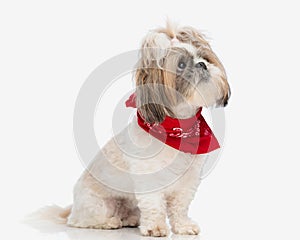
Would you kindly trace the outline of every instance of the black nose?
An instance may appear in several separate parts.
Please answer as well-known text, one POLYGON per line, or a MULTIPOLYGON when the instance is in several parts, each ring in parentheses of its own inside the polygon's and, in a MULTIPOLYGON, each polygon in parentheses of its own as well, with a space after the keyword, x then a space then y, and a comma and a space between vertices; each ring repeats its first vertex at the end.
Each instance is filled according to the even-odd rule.
POLYGON ((205 63, 203 62, 199 62, 194 66, 197 68, 203 68, 203 69, 207 70, 207 67, 205 63))

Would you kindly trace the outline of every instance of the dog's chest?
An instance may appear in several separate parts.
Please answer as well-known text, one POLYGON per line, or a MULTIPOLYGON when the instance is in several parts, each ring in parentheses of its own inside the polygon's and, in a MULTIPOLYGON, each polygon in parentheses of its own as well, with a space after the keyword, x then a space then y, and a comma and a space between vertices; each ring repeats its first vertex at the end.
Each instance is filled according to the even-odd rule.
POLYGON ((133 121, 133 122, 116 137, 115 141, 122 154, 122 161, 124 161, 128 171, 133 174, 143 174, 149 176, 150 180, 152 176, 155 181, 162 181, 162 183, 167 180, 168 183, 173 182, 184 175, 188 175, 194 178, 200 176, 202 166, 206 155, 198 155, 181 152, 165 144, 153 137, 142 129, 133 121))

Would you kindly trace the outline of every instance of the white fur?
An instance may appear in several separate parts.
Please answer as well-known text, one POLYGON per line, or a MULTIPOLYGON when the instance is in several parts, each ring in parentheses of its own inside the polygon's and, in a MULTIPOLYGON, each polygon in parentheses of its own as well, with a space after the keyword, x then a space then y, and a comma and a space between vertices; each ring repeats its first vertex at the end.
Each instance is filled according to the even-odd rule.
MULTIPOLYGON (((188 209, 200 182, 201 170, 208 155, 194 155, 181 152, 164 144, 141 129, 134 118, 131 124, 118 135, 113 138, 104 146, 78 181, 74 189, 74 202, 71 213, 67 222, 68 226, 90 228, 113 229, 129 226, 139 226, 142 235, 149 236, 168 236, 169 230, 165 220, 168 216, 172 232, 179 234, 199 234, 199 227, 188 216, 188 209), (136 175, 151 176, 141 180, 136 175), (128 177, 123 176, 128 172, 128 177)), ((212 106, 222 95, 217 83, 220 81, 221 73, 217 67, 198 57, 195 61, 201 61, 205 62, 210 73, 210 81, 197 84, 199 90, 185 103, 173 109, 179 117, 186 118, 195 114, 199 106, 212 106)), ((154 51, 146 47, 157 47, 165 50, 171 43, 164 33, 149 33, 144 41, 145 47, 144 51, 149 51, 146 55, 157 60, 163 57, 165 51, 154 51)), ((196 56, 196 49, 191 44, 181 43, 173 43, 184 48, 196 56)))
POLYGON ((188 103, 192 105, 197 107, 200 106, 210 107, 214 105, 218 98, 219 100, 222 96, 222 92, 220 88, 219 89, 219 84, 222 83, 221 76, 221 71, 217 67, 212 64, 211 64, 204 60, 203 62, 205 63, 210 73, 210 81, 206 82, 200 82, 198 86, 198 90, 197 88, 194 93, 188 101, 188 103))
POLYGON ((185 49, 187 51, 192 55, 195 56, 197 56, 197 49, 191 44, 179 42, 178 43, 174 45, 174 46, 185 49))
MULTIPOLYGON (((173 233, 184 234, 199 234, 199 228, 188 216, 188 208, 192 200, 200 182, 201 171, 206 155, 194 155, 183 153, 164 144, 159 146, 163 148, 157 155, 150 157, 146 160, 142 160, 137 157, 129 156, 121 152, 114 138, 103 147, 102 152, 108 153, 109 162, 120 169, 129 172, 143 174, 156 172, 162 169, 166 169, 166 174, 173 173, 175 177, 171 185, 165 186, 164 174, 159 178, 153 178, 151 183, 162 187, 152 192, 139 192, 126 193, 112 189, 96 179, 101 179, 99 168, 105 171, 105 167, 101 158, 102 154, 97 155, 90 167, 90 171, 85 171, 77 183, 74 190, 74 204, 70 215, 67 224, 74 227, 112 229, 124 226, 135 226, 140 225, 140 230, 142 235, 150 236, 166 236, 169 231, 166 222, 166 218, 168 215, 173 233)), ((117 140, 128 137, 127 134, 134 138, 139 145, 134 144, 134 148, 143 149, 149 142, 161 143, 139 127, 134 119, 132 123, 122 132, 116 136, 117 140)), ((127 184, 132 184, 133 189, 143 187, 151 182, 135 182, 135 178, 127 184)), ((131 141, 125 141, 124 146, 129 149, 133 147, 131 141)), ((147 148, 144 148, 144 152, 140 153, 147 155, 147 148)), ((118 179, 118 176, 113 175, 109 177, 118 179)))
POLYGON ((197 50, 192 44, 180 42, 177 38, 174 38, 170 39, 166 34, 155 32, 149 32, 145 38, 144 37, 144 41, 145 47, 152 48, 149 50, 153 53, 154 49, 158 49, 156 51, 157 53, 153 56, 156 56, 152 59, 157 59, 155 60, 162 59, 167 53, 166 49, 173 47, 183 48, 196 58, 197 58, 197 50))
MULTIPOLYGON (((58 210, 63 218, 68 212, 70 214, 67 220, 68 226, 84 228, 116 229, 126 226, 139 226, 142 235, 149 236, 168 236, 169 230, 166 221, 167 216, 173 232, 179 234, 199 234, 199 227, 188 216, 188 209, 200 182, 201 170, 209 154, 199 155, 194 155, 181 152, 164 144, 141 129, 134 118, 130 125, 111 140, 104 146, 81 176, 74 188, 74 202, 71 210, 67 209, 50 209, 51 214, 59 214, 58 210)), ((141 51, 144 65, 151 66, 154 60, 159 68, 162 59, 166 56, 168 48, 176 46, 185 49, 193 55, 196 63, 201 61, 205 63, 210 74, 210 81, 202 82, 197 85, 198 90, 189 98, 185 104, 180 104, 173 109, 177 116, 184 118, 192 116, 200 106, 213 106, 217 100, 223 98, 220 83, 225 84, 222 78, 222 73, 220 69, 197 56, 197 49, 192 44, 180 42, 175 38, 175 29, 171 35, 154 31, 148 34, 144 40, 141 51)), ((192 40, 202 42, 204 48, 208 48, 206 41, 192 29, 183 29, 192 40)))
POLYGON ((200 62, 202 62, 206 64, 206 66, 209 64, 206 60, 200 57, 195 56, 194 59, 194 63, 196 64, 200 62))

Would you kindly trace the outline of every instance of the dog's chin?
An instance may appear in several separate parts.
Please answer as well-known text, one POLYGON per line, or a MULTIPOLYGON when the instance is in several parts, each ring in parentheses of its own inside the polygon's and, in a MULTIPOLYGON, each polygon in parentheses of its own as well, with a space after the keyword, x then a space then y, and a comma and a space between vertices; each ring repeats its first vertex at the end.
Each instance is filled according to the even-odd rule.
POLYGON ((192 107, 198 108, 201 107, 211 107, 216 106, 218 99, 221 99, 220 92, 218 89, 213 83, 209 82, 203 82, 205 83, 200 83, 198 87, 192 93, 188 99, 187 97, 187 103, 192 107))
MULTIPOLYGON (((222 71, 217 67, 212 64, 207 64, 209 74, 209 78, 204 78, 198 82, 196 86, 191 92, 188 98, 187 99, 188 104, 195 107, 215 107, 221 105, 219 100, 224 98, 224 94, 227 94, 227 91, 224 91, 224 86, 225 86, 222 80, 222 75, 223 77, 222 71)), ((196 82, 198 81, 193 81, 196 82)))

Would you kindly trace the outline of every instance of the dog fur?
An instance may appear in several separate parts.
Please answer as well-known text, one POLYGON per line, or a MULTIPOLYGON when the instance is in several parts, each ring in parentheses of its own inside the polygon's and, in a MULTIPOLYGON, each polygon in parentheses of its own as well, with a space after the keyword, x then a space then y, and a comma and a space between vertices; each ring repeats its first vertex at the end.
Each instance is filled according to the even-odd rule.
MULTIPOLYGON (((123 227, 139 227, 142 235, 147 236, 168 236, 169 228, 166 222, 167 216, 173 233, 194 235, 200 232, 198 225, 188 217, 188 209, 199 185, 202 167, 208 157, 208 154, 194 155, 182 152, 163 144, 139 127, 135 118, 126 129, 109 141, 101 150, 81 176, 74 189, 74 202, 71 208, 61 213, 69 226, 83 228, 116 229, 123 227), (166 184, 165 175, 162 174, 146 181, 138 182, 133 179, 124 182, 116 172, 107 172, 110 165, 128 173, 139 174, 150 174, 165 169, 165 174, 171 174, 174 178, 166 184), (131 186, 132 191, 125 191, 109 186, 102 181, 104 175, 116 183, 131 186), (161 150, 153 156, 149 152, 149 143, 161 150), (137 155, 133 156, 126 154, 121 149, 139 149, 139 151, 131 150, 137 155), (147 187, 152 184, 156 185, 150 192, 147 187), (144 160, 140 160, 139 156, 149 156, 144 160), (132 141, 127 141, 128 135, 132 141), (136 191, 137 186, 140 190, 136 191)), ((192 117, 200 106, 226 106, 230 95, 230 90, 225 71, 221 63, 202 34, 193 28, 189 27, 178 27, 168 23, 166 28, 162 28, 151 31, 143 40, 140 59, 137 65, 136 77, 136 98, 138 111, 142 114, 146 121, 152 123, 160 123, 167 115, 172 117, 185 118, 192 117), (178 62, 184 59, 183 70, 178 68, 178 62), (202 62, 198 67, 203 67, 195 70, 195 64, 202 62), (192 69, 190 73, 186 72, 188 68, 192 69)))

